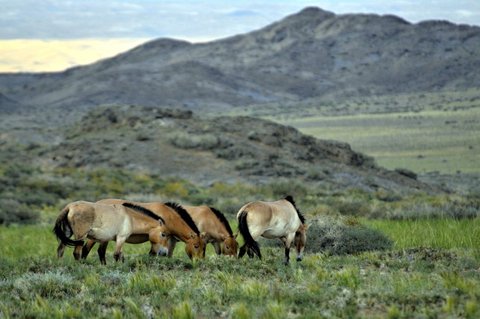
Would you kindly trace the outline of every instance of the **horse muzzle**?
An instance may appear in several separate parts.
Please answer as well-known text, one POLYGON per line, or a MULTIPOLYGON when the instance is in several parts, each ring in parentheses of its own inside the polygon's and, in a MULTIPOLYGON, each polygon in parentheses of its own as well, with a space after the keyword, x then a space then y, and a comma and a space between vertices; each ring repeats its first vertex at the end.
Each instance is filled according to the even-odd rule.
POLYGON ((159 249, 157 253, 158 256, 167 256, 168 254, 168 249, 163 247, 159 249))

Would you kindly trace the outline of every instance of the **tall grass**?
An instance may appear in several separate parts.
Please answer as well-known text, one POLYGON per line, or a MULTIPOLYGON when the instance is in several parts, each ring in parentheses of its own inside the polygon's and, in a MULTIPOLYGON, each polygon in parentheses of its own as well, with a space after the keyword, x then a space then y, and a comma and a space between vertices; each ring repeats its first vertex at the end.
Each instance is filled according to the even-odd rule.
POLYGON ((399 249, 417 247, 421 246, 428 247, 448 249, 459 248, 467 248, 480 249, 480 218, 470 219, 453 219, 442 218, 438 219, 399 220, 364 220, 365 224, 386 234, 394 243, 394 248, 399 249))

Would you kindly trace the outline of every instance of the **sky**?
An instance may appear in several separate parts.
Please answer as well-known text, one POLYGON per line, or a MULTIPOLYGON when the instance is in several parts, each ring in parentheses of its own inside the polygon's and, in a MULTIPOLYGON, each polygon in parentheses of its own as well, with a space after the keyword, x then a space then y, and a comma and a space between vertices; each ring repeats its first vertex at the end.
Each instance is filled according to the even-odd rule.
POLYGON ((204 42, 248 32, 261 28, 286 16, 295 13, 308 6, 315 6, 338 14, 358 13, 394 14, 414 23, 425 20, 439 19, 454 22, 480 26, 480 0, 332 0, 322 1, 300 0, 262 0, 258 1, 244 0, 229 1, 211 0, 177 0, 173 1, 149 0, 0 0, 0 72, 28 72, 59 71, 70 67, 89 63, 123 52, 149 40, 165 37, 187 40, 193 42, 204 42))

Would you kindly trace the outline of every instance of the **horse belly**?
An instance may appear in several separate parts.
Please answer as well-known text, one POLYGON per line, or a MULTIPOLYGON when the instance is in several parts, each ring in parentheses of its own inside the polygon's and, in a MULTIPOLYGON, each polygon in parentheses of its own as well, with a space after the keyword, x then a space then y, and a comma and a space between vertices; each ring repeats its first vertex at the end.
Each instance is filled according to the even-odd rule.
POLYGON ((136 244, 143 243, 149 240, 149 238, 148 234, 134 234, 130 236, 129 236, 126 241, 127 243, 136 244))
POLYGON ((285 234, 288 232, 283 228, 281 229, 269 229, 265 231, 261 236, 269 239, 273 239, 285 236, 285 234))
POLYGON ((293 225, 286 224, 282 222, 274 222, 272 226, 268 228, 262 233, 262 237, 268 238, 269 239, 273 239, 283 237, 291 233, 294 233, 298 227, 297 228, 296 223, 293 225))
POLYGON ((92 228, 89 233, 88 236, 89 238, 102 241, 108 241, 115 240, 118 232, 117 231, 113 229, 97 228, 92 228))

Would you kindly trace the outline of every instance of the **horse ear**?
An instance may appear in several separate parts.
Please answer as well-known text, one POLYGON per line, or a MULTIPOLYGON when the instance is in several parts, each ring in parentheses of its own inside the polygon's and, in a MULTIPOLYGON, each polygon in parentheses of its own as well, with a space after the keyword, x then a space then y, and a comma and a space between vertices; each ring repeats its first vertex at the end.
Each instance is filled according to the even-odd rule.
POLYGON ((159 217, 158 220, 158 221, 161 226, 165 226, 165 222, 164 219, 159 216, 157 217, 159 217))

